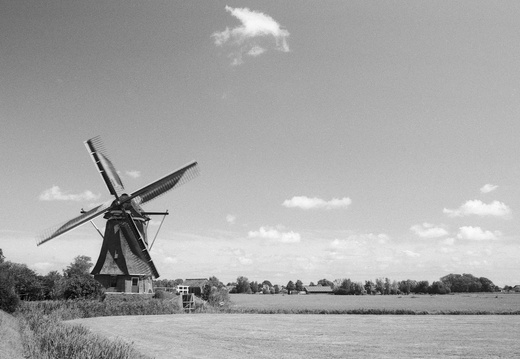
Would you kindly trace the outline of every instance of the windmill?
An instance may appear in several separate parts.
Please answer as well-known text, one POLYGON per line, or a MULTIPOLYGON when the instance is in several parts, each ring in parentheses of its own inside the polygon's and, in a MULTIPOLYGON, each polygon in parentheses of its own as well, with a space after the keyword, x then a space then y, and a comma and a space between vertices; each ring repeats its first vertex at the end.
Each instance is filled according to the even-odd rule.
POLYGON ((109 191, 115 198, 86 211, 82 210, 80 215, 62 224, 45 231, 38 239, 38 246, 102 215, 107 220, 104 234, 97 230, 104 237, 98 259, 91 273, 98 282, 110 292, 128 292, 147 293, 152 291, 152 278, 158 278, 159 274, 149 254, 150 247, 147 236, 147 228, 150 216, 160 214, 167 216, 168 212, 147 212, 142 209, 142 205, 175 188, 190 180, 199 174, 197 162, 194 161, 168 174, 154 182, 128 195, 124 191, 123 183, 109 158, 99 137, 85 141, 85 145, 109 191))

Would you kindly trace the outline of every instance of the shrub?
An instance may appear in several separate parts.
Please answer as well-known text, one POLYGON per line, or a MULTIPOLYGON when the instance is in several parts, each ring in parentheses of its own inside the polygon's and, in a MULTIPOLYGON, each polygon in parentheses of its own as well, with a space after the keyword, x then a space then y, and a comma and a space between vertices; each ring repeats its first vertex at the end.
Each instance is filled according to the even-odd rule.
POLYGON ((0 273, 0 309, 8 313, 12 313, 16 310, 18 306, 20 301, 18 295, 15 293, 13 280, 5 273, 0 273))
POLYGON ((166 293, 162 290, 156 290, 154 295, 153 298, 158 299, 165 299, 166 297, 166 293))
POLYGON ((101 284, 89 275, 78 275, 67 279, 65 283, 64 294, 64 299, 98 299, 102 298, 104 292, 101 284))

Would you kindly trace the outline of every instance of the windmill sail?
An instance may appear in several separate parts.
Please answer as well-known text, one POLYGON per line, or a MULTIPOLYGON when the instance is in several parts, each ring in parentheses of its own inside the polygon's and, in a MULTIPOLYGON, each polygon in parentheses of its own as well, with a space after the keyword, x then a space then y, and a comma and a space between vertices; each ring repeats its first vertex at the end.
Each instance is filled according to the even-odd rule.
POLYGON ((73 229, 78 227, 87 222, 93 219, 110 210, 113 201, 108 201, 68 221, 63 224, 51 228, 43 232, 37 239, 37 244, 38 246, 48 241, 73 229))
POLYGON ((99 136, 88 140, 85 143, 85 145, 94 162, 110 193, 118 198, 122 193, 124 189, 123 184, 112 163, 108 157, 105 153, 103 144, 99 136))
POLYGON ((174 188, 178 187, 190 180, 199 175, 199 171, 196 160, 181 168, 138 190, 130 195, 130 199, 132 199, 138 204, 143 204, 152 200, 174 188))

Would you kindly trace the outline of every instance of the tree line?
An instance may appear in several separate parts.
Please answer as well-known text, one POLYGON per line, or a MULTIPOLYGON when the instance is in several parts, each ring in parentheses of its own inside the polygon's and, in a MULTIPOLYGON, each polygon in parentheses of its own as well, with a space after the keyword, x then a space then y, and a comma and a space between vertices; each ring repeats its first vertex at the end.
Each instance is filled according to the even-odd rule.
POLYGON ((102 286, 93 277, 89 272, 93 264, 90 257, 86 256, 77 256, 71 264, 64 269, 61 273, 57 271, 52 271, 43 276, 37 274, 25 264, 23 264, 6 261, 0 255, 0 309, 11 313, 17 306, 20 300, 30 301, 87 298, 99 298, 103 293, 102 286))
MULTIPOLYGON (((60 272, 52 271, 43 276, 37 274, 26 265, 7 261, 0 251, 0 309, 7 311, 11 308, 15 308, 20 300, 30 301, 87 298, 100 298, 103 294, 103 288, 90 274, 90 269, 93 265, 90 256, 77 256, 72 263, 60 272)), ((397 281, 386 278, 379 278, 362 282, 354 281, 348 278, 331 281, 324 278, 317 281, 317 285, 311 282, 310 286, 320 285, 329 286, 335 295, 385 295, 408 294, 441 294, 479 292, 490 292, 501 291, 489 278, 474 276, 470 274, 449 274, 430 284, 428 281, 405 280, 397 281)), ((268 279, 261 282, 251 281, 245 276, 239 276, 236 281, 225 285, 215 277, 210 277, 208 282, 202 290, 202 297, 206 300, 214 300, 219 302, 226 298, 227 292, 232 293, 294 294, 304 291, 304 283, 300 280, 290 281, 285 285, 272 284, 268 279)), ((182 279, 171 280, 161 279, 153 282, 156 287, 174 287, 183 283, 182 279)), ((506 290, 513 287, 505 286, 506 290)))
MULTIPOLYGON (((333 294, 340 295, 376 295, 421 294, 443 294, 477 292, 495 292, 501 290, 498 286, 494 285, 492 281, 484 277, 477 277, 470 274, 449 274, 430 284, 428 280, 423 280, 419 281, 410 279, 398 281, 383 277, 373 280, 367 280, 363 282, 353 281, 349 278, 339 279, 332 281, 325 279, 319 279, 315 285, 312 281, 308 286, 327 286, 331 288, 333 294)), ((304 286, 301 280, 294 281, 290 280, 286 285, 272 285, 270 281, 266 280, 260 283, 256 281, 249 281, 247 277, 239 276, 236 281, 228 284, 231 289, 229 293, 238 293, 253 294, 257 293, 270 294, 276 294, 281 293, 292 294, 304 291, 304 286)))

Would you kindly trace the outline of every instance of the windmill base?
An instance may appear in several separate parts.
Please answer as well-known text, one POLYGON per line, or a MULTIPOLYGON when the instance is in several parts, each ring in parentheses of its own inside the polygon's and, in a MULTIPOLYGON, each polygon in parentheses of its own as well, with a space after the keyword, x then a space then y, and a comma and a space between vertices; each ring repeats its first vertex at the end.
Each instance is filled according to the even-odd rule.
POLYGON ((153 293, 153 285, 151 276, 133 275, 112 275, 100 274, 98 275, 94 275, 94 279, 98 281, 102 285, 106 292, 131 293, 143 294, 148 293, 153 293))

